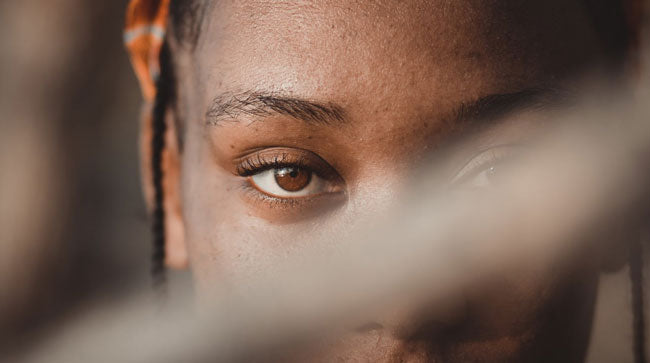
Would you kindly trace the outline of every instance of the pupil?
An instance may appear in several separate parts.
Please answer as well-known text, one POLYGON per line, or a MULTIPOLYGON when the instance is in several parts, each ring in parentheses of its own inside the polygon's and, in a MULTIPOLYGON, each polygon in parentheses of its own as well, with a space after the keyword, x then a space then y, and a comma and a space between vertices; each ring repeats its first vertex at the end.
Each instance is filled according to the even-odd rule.
POLYGON ((497 182, 499 175, 500 170, 498 166, 490 166, 485 172, 485 176, 486 180, 489 184, 493 184, 497 182))

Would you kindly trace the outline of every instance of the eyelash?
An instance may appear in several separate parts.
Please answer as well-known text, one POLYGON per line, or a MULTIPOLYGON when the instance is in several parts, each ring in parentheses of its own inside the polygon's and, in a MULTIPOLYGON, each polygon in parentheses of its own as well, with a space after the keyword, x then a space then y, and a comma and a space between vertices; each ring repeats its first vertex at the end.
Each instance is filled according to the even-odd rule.
POLYGON ((278 147, 265 149, 243 156, 236 161, 235 174, 244 179, 240 186, 245 196, 251 201, 264 204, 266 208, 279 208, 288 211, 302 211, 326 204, 330 201, 338 200, 338 196, 344 195, 345 182, 338 172, 327 162, 309 151, 300 149, 286 149, 278 147), (269 170, 287 168, 287 167, 303 169, 324 180, 331 184, 337 190, 330 193, 319 194, 311 196, 289 197, 281 197, 272 195, 260 190, 251 179, 255 175, 269 170))
POLYGON ((248 158, 244 159, 237 167, 237 174, 242 177, 248 177, 267 170, 279 168, 292 167, 305 169, 320 176, 317 170, 307 165, 306 160, 302 157, 292 161, 289 161, 289 156, 285 152, 281 156, 277 155, 270 161, 262 158, 260 154, 255 155, 258 157, 248 158))
POLYGON ((305 150, 298 149, 284 150, 281 148, 273 149, 268 149, 240 158, 236 166, 236 175, 243 177, 249 177, 262 172, 272 169, 277 169, 289 167, 304 169, 323 179, 343 185, 345 184, 339 173, 329 163, 322 159, 317 155, 305 150))

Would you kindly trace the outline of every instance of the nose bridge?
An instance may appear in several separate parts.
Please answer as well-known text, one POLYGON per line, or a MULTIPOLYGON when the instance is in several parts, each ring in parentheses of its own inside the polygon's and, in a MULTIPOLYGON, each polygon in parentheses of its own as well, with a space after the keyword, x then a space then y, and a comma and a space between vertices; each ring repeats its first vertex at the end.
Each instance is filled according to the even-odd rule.
MULTIPOLYGON (((379 305, 383 307, 360 331, 371 330, 380 330, 397 340, 435 339, 436 335, 459 323, 465 315, 465 302, 461 296, 450 296, 444 299, 437 298, 435 304, 423 305, 421 301, 417 302, 409 301, 398 296, 392 296, 389 301, 378 301, 379 305)), ((351 220, 361 224, 366 220, 374 221, 375 218, 388 215, 398 208, 403 208, 402 203, 409 191, 409 186, 414 184, 411 178, 417 174, 413 172, 414 163, 410 160, 393 160, 388 161, 382 160, 371 162, 359 177, 360 181, 351 188, 348 213, 351 220)), ((435 279, 435 275, 430 278, 435 279)))
POLYGON ((361 223, 367 219, 375 218, 390 212, 399 202, 404 189, 405 177, 403 172, 397 172, 394 170, 371 170, 365 172, 369 174, 360 177, 358 182, 349 189, 349 204, 348 209, 349 217, 357 223, 361 223))
POLYGON ((414 164, 405 153, 387 150, 383 153, 377 153, 366 160, 353 185, 349 185, 349 201, 356 219, 361 221, 364 216, 381 218, 382 216, 392 212, 405 200, 405 195, 409 192, 408 187, 412 181, 414 164))

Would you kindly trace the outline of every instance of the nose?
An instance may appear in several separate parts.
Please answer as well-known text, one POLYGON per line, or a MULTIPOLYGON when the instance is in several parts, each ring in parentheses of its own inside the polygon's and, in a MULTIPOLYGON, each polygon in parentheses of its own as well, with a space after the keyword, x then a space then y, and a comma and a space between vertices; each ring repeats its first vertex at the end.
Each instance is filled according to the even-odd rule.
MULTIPOLYGON (((467 311, 464 297, 458 295, 441 298, 438 294, 434 301, 428 301, 424 293, 417 301, 412 301, 408 298, 400 296, 382 297, 383 301, 378 301, 379 308, 377 314, 372 314, 373 319, 357 326, 354 331, 364 334, 380 331, 385 335, 389 335, 396 340, 411 340, 435 336, 461 323, 467 311)), ((406 171, 401 170, 389 175, 379 173, 367 176, 362 185, 356 185, 350 199, 352 206, 348 211, 351 215, 348 221, 353 220, 361 225, 366 218, 371 221, 384 213, 390 213, 395 206, 399 206, 401 197, 405 192, 404 188, 407 184, 406 171)), ((437 277, 431 276, 432 282, 437 277)))

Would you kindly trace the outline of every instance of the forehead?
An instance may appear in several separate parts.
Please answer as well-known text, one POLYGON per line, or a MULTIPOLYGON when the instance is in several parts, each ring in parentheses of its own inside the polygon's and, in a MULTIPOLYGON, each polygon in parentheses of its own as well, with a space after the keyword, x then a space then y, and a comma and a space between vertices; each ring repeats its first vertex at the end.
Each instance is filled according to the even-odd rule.
POLYGON ((249 1, 220 1, 208 9, 206 24, 198 46, 191 55, 189 71, 202 94, 209 98, 221 92, 239 92, 252 90, 277 91, 306 98, 323 98, 342 103, 380 104, 402 100, 411 104, 424 95, 434 96, 439 104, 462 97, 473 98, 491 92, 503 92, 564 78, 584 66, 599 50, 587 16, 578 1, 557 0, 537 1, 503 0, 365 1, 334 0, 310 1, 249 1))

